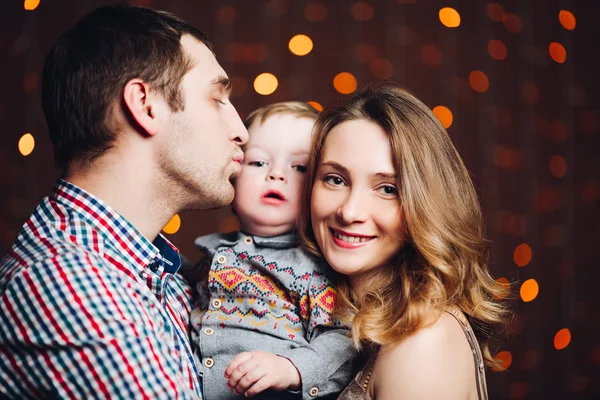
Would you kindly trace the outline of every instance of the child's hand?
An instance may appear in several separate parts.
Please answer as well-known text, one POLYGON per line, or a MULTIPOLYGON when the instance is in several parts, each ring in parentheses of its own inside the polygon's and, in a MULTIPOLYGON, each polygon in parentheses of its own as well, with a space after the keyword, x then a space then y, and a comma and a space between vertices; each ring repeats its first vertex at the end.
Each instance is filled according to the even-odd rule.
POLYGON ((262 351, 254 351, 252 352, 243 352, 234 357, 227 367, 225 373, 225 377, 228 381, 227 386, 237 394, 244 393, 246 397, 251 397, 269 388, 277 390, 285 390, 289 388, 296 388, 300 387, 301 379, 298 371, 292 362, 286 358, 278 356, 274 354, 262 351))

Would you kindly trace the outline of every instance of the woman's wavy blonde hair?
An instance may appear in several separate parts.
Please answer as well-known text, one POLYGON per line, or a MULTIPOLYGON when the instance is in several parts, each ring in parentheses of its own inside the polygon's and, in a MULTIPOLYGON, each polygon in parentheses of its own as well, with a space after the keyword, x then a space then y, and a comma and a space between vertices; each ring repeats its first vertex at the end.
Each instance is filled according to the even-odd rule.
POLYGON ((325 141, 332 128, 346 121, 363 119, 376 123, 387 133, 392 151, 392 158, 398 178, 399 197, 405 220, 405 243, 391 265, 377 269, 373 278, 361 288, 361 297, 357 296, 342 275, 337 283, 336 318, 352 325, 352 335, 357 347, 366 344, 384 345, 397 342, 431 321, 432 311, 439 312, 450 306, 458 307, 467 317, 475 332, 488 365, 497 366, 489 350, 489 340, 504 324, 508 315, 507 307, 495 299, 505 297, 509 289, 495 281, 488 272, 488 243, 485 238, 482 215, 478 198, 467 170, 443 126, 427 106, 405 90, 389 82, 383 82, 366 88, 351 99, 334 109, 324 111, 316 121, 303 191, 303 203, 298 225, 301 240, 309 252, 321 256, 312 230, 310 214, 310 198, 325 141))

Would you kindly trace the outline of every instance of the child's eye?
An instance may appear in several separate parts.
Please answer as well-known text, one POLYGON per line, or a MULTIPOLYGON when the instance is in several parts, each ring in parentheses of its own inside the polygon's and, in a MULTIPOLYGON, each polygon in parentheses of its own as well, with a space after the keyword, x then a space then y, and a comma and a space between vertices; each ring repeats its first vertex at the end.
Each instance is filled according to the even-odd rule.
POLYGON ((326 175, 323 179, 324 182, 332 186, 340 186, 344 184, 344 182, 342 178, 336 175, 326 175))
POLYGON ((391 197, 397 197, 398 195, 398 190, 395 186, 391 185, 384 185, 377 189, 380 193, 386 196, 391 197))
POLYGON ((298 171, 298 172, 305 173, 307 169, 305 165, 297 165, 292 167, 298 171))
POLYGON ((266 165, 266 162, 262 161, 251 161, 253 162, 249 162, 248 165, 258 167, 262 167, 266 165))

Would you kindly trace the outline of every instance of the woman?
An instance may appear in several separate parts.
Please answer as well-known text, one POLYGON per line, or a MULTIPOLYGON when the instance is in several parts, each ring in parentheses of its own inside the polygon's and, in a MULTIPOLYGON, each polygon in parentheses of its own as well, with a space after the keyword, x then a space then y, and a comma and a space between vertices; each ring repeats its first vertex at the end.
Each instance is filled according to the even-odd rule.
POLYGON ((485 239, 480 206, 467 170, 446 132, 430 109, 409 93, 388 83, 368 88, 337 108, 323 113, 316 123, 304 190, 305 205, 299 222, 302 239, 310 252, 324 257, 339 274, 337 309, 338 319, 352 324, 353 341, 370 357, 364 369, 341 395, 340 399, 487 399, 484 364, 495 365, 487 345, 492 333, 502 326, 507 312, 495 299, 505 294, 506 288, 496 283, 487 270, 488 245, 485 239))

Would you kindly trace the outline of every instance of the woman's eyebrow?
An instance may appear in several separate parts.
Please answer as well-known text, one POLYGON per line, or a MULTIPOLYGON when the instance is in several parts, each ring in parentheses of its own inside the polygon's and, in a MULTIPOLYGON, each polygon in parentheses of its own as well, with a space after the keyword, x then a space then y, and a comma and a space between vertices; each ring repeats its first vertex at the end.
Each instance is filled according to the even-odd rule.
POLYGON ((327 166, 337 170, 342 173, 344 174, 348 174, 349 173, 348 169, 341 165, 341 164, 331 161, 327 161, 320 164, 320 166, 327 166))

